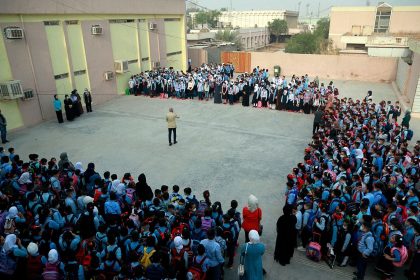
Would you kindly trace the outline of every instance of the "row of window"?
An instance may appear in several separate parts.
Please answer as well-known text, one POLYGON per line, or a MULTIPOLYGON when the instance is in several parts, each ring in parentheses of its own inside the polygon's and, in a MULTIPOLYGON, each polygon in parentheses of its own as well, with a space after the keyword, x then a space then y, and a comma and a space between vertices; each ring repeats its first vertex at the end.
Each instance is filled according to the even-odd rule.
MULTIPOLYGON (((135 22, 135 19, 113 19, 109 20, 109 23, 131 23, 135 22)), ((60 21, 56 20, 52 21, 45 21, 43 22, 45 26, 55 26, 60 25, 60 21)), ((64 23, 68 25, 74 25, 79 24, 79 20, 65 20, 64 23)), ((164 20, 165 22, 174 21, 180 21, 180 18, 165 18, 164 20)), ((146 19, 138 19, 138 22, 146 22, 146 19)))
MULTIPOLYGON (((63 74, 54 75, 54 79, 57 80, 67 78, 69 77, 69 73, 61 73, 63 74)), ((86 74, 86 70, 80 70, 73 72, 74 76, 77 76, 86 74)))

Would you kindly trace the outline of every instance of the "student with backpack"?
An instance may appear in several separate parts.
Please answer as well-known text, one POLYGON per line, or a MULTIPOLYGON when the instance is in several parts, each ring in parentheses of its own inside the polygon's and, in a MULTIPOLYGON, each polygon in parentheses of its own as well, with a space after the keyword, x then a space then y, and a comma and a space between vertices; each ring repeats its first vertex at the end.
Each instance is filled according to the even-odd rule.
POLYGON ((188 254, 184 248, 183 247, 182 237, 178 236, 174 238, 174 246, 170 251, 170 262, 172 270, 171 274, 172 278, 180 279, 184 279, 187 271, 188 265, 188 254))
POLYGON ((233 266, 233 262, 235 253, 235 245, 236 245, 235 241, 237 237, 236 234, 234 227, 231 223, 231 219, 229 215, 225 214, 224 216, 223 214, 223 223, 221 227, 223 231, 222 236, 226 243, 226 250, 225 255, 228 257, 228 261, 227 266, 230 270, 233 266))
POLYGON ((217 280, 221 279, 221 271, 222 266, 224 263, 224 259, 221 253, 220 245, 214 240, 215 238, 215 231, 212 227, 207 233, 207 238, 201 241, 200 244, 201 244, 205 247, 206 255, 209 261, 209 268, 207 274, 207 278, 209 279, 213 279, 217 280))
POLYGON ((147 237, 145 246, 141 249, 142 251, 142 256, 139 261, 143 268, 144 269, 147 271, 148 268, 152 263, 151 257, 158 253, 156 253, 155 244, 155 240, 154 236, 151 235, 147 237))
POLYGON ((43 265, 41 260, 41 256, 38 251, 38 245, 32 242, 27 246, 27 248, 28 256, 26 266, 26 275, 27 279, 36 280, 40 280, 41 278, 42 280, 41 275, 43 271, 43 265))
POLYGON ((355 277, 352 280, 362 280, 364 279, 367 266, 368 258, 370 257, 373 250, 374 238, 371 232, 371 224, 365 221, 360 227, 361 235, 357 244, 357 250, 358 254, 357 259, 357 272, 354 273, 355 277))
POLYGON ((148 279, 153 280, 157 280, 166 279, 167 275, 167 272, 160 262, 161 262, 160 253, 155 253, 157 254, 153 254, 150 258, 151 263, 150 264, 147 268, 145 272, 145 277, 148 279))
POLYGON ((65 267, 63 263, 59 260, 59 256, 57 250, 53 249, 51 249, 48 253, 48 260, 45 266, 44 271, 42 274, 42 279, 45 280, 59 280, 64 279, 65 271, 65 267))
POLYGON ((209 265, 209 261, 206 255, 205 247, 201 244, 197 246, 197 254, 193 259, 190 267, 188 271, 188 279, 201 280, 207 279, 206 278, 206 273, 210 266, 209 265))
POLYGON ((408 253, 407 249, 403 244, 403 240, 402 235, 398 234, 391 234, 390 238, 390 242, 388 244, 385 248, 383 254, 380 258, 374 270, 381 272, 383 276, 383 279, 392 279, 393 273, 396 267, 402 267, 408 258, 408 253))

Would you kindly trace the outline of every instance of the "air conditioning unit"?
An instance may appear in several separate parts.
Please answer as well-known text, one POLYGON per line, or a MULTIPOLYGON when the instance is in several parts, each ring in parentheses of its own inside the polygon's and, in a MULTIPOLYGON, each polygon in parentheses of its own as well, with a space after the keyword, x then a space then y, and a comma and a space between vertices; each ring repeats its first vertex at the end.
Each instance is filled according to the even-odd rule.
POLYGON ((114 72, 110 71, 108 71, 104 73, 104 77, 106 81, 113 80, 114 78, 114 72))
POLYGON ((23 89, 22 88, 21 81, 17 80, 12 80, 6 82, 0 83, 0 97, 3 99, 15 99, 19 98, 24 97, 23 89))
POLYGON ((23 98, 24 100, 28 100, 34 98, 34 93, 32 89, 25 89, 23 92, 23 98))
POLYGON ((117 73, 123 73, 128 72, 128 61, 126 61, 118 60, 114 62, 114 66, 116 74, 117 73))
POLYGON ((157 29, 157 24, 155 23, 149 23, 149 28, 150 30, 154 30, 157 29))
POLYGON ((153 68, 159 68, 160 66, 160 62, 153 62, 152 65, 153 68))
POLYGON ((91 34, 94 35, 101 35, 103 30, 101 26, 99 25, 93 25, 91 28, 91 34))
POLYGON ((22 28, 18 27, 6 27, 4 30, 6 38, 9 39, 22 39, 24 37, 24 33, 22 28))

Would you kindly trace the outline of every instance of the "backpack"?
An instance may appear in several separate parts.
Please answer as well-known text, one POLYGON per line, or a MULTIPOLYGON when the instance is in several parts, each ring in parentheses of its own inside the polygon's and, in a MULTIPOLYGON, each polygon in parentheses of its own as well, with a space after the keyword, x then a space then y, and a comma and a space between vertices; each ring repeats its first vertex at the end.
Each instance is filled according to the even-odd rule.
POLYGON ((374 244, 373 249, 372 256, 379 256, 383 254, 384 245, 386 242, 387 238, 389 234, 389 227, 387 223, 377 223, 379 224, 375 224, 372 228, 372 233, 376 233, 378 227, 381 226, 382 228, 379 238, 378 240, 376 237, 375 235, 374 237, 374 244))
POLYGON ((116 255, 116 251, 117 251, 119 247, 117 245, 112 251, 108 251, 108 249, 106 246, 105 251, 105 255, 106 255, 105 257, 107 261, 116 261, 117 259, 116 255))
POLYGON ((199 217, 204 217, 204 213, 206 208, 208 208, 208 206, 207 202, 203 201, 200 201, 197 207, 196 214, 199 217))
POLYGON ((306 226, 306 228, 310 231, 312 231, 313 225, 315 220, 317 216, 318 211, 319 210, 315 211, 312 209, 310 212, 306 226))
POLYGON ((404 265, 408 258, 408 254, 407 249, 403 244, 401 248, 399 248, 395 247, 391 248, 391 253, 392 255, 395 250, 399 251, 399 252, 401 256, 401 260, 398 262, 393 262, 393 265, 396 267, 402 267, 404 265))
POLYGON ((100 238, 98 235, 99 232, 97 232, 95 236, 95 241, 96 247, 98 251, 102 251, 103 250, 104 240, 104 239, 108 237, 105 234, 104 236, 100 238))
POLYGON ((192 280, 201 280, 205 279, 206 275, 206 273, 202 271, 202 266, 206 260, 208 258, 204 256, 200 262, 198 262, 196 261, 196 257, 193 258, 192 264, 188 271, 192 276, 192 280))
POLYGON ((139 249, 142 245, 140 242, 135 248, 131 248, 129 245, 129 260, 136 260, 138 261, 140 257, 140 255, 138 251, 139 249))
POLYGON ((221 227, 223 230, 222 234, 222 238, 226 241, 227 244, 231 244, 235 241, 233 239, 233 235, 231 231, 232 227, 232 225, 231 225, 227 228, 222 225, 222 227, 221 227))
POLYGON ((206 217, 201 217, 201 223, 202 221, 201 229, 205 232, 207 232, 212 226, 213 219, 212 218, 208 219, 204 218, 206 217))
POLYGON ((35 257, 30 255, 28 255, 27 264, 27 279, 34 279, 38 278, 39 275, 42 274, 43 270, 41 259, 41 257, 43 256, 39 255, 35 257))
POLYGON ((171 265, 175 268, 177 268, 184 264, 184 259, 185 249, 183 248, 178 252, 176 248, 172 248, 171 251, 171 265))
POLYGON ((166 245, 170 239, 169 229, 168 231, 167 227, 164 231, 161 231, 160 227, 158 227, 157 230, 159 234, 158 239, 158 243, 161 245, 167 246, 166 245))
POLYGON ((131 203, 134 203, 135 201, 135 189, 131 188, 127 188, 126 191, 126 196, 130 199, 131 203))
POLYGON ((414 132, 413 134, 413 130, 409 129, 408 128, 406 136, 406 140, 412 140, 413 136, 414 132))
POLYGON ((82 238, 86 238, 94 236, 96 232, 96 229, 94 223, 94 215, 93 213, 89 213, 87 216, 84 212, 80 217, 78 221, 78 227, 82 238))
POLYGON ((152 255, 157 251, 153 249, 150 253, 147 253, 147 247, 144 248, 142 259, 141 257, 140 262, 140 263, 144 269, 147 269, 152 263, 150 259, 152 255))
POLYGON ((171 239, 174 240, 174 238, 178 236, 182 236, 182 231, 183 233, 184 228, 188 228, 189 230, 189 226, 185 223, 181 223, 179 226, 174 228, 171 233, 171 239))
POLYGON ((58 262, 55 264, 47 263, 45 266, 44 272, 42 274, 42 279, 45 280, 58 280, 63 278, 59 271, 59 268, 60 262, 58 262))
POLYGON ((13 234, 15 232, 16 228, 15 219, 6 218, 4 226, 4 234, 13 234))
POLYGON ((188 262, 190 265, 192 261, 194 256, 193 246, 193 242, 190 238, 188 245, 184 245, 184 247, 183 247, 185 251, 186 253, 187 251, 188 257, 188 262))
POLYGON ((17 263, 16 262, 10 255, 10 253, 6 253, 3 249, 1 249, 0 256, 0 273, 8 276, 12 276, 15 272, 17 263))
POLYGON ((110 280, 114 279, 114 278, 117 274, 118 273, 114 271, 115 263, 116 265, 116 260, 113 260, 110 265, 105 261, 104 263, 103 278, 108 280, 108 279, 110 280))

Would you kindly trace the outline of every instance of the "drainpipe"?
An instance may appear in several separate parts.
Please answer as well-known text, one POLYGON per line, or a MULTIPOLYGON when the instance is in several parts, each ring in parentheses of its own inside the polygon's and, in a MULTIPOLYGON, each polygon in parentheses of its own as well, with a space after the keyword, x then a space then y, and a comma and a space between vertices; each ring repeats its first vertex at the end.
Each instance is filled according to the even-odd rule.
MULTIPOLYGON (((45 116, 44 116, 40 100, 39 95, 39 89, 36 77, 31 53, 29 47, 26 35, 24 37, 26 49, 28 54, 30 63, 31 71, 33 75, 35 87, 36 95, 38 103, 39 108, 41 113, 41 116, 42 120, 45 120, 45 116)), ((25 27, 22 14, 20 14, 20 21, 23 29, 25 30, 25 27)))

